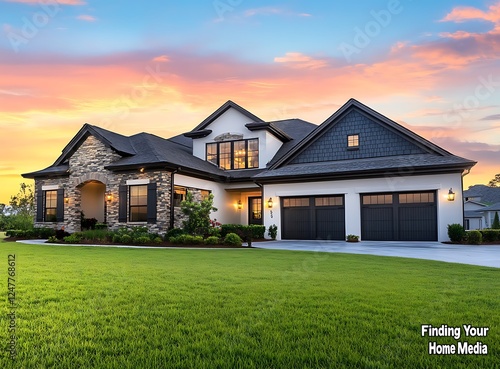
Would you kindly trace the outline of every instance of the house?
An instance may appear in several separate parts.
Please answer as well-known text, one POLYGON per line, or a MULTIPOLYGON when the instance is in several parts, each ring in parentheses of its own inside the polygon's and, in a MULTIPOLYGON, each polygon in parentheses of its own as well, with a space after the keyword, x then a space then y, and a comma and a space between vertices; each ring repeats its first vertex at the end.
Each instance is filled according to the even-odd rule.
POLYGON ((495 215, 498 211, 500 215, 500 187, 491 187, 484 185, 476 185, 468 187, 470 188, 464 191, 464 208, 465 228, 469 230, 489 228, 492 226, 495 215))
POLYGON ((363 240, 417 240, 448 241, 447 224, 463 222, 462 177, 476 162, 453 155, 354 99, 350 100, 319 126, 297 119, 267 122, 229 100, 189 132, 167 139, 145 133, 125 136, 86 123, 63 150, 59 158, 49 168, 22 175, 35 180, 36 226, 64 227, 71 232, 80 230, 81 211, 87 218, 94 217, 113 229, 123 226, 144 225, 154 232, 163 233, 181 223, 180 203, 190 190, 198 200, 213 193, 218 212, 212 215, 221 223, 278 225, 278 239, 320 239, 343 240, 347 234, 360 235, 363 240))

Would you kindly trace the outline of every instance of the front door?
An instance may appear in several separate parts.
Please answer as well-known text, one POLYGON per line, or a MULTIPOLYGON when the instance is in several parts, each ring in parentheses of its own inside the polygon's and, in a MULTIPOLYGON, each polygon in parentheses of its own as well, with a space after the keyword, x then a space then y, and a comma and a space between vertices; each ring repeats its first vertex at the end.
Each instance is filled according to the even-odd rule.
POLYGON ((249 224, 254 224, 261 225, 262 223, 262 198, 260 197, 250 197, 248 198, 249 220, 249 224))

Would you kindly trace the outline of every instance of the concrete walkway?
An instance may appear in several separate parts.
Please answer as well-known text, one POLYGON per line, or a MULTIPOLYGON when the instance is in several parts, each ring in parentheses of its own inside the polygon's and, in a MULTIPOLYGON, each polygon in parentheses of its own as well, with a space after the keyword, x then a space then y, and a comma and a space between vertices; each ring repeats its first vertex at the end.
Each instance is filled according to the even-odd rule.
POLYGON ((475 246, 446 244, 435 242, 401 242, 391 241, 387 242, 375 241, 363 241, 356 243, 349 243, 341 241, 318 241, 286 240, 284 241, 274 241, 253 243, 254 247, 269 249, 322 252, 364 254, 434 260, 439 261, 500 268, 500 246, 475 246))
MULTIPOLYGON (((286 240, 283 241, 254 242, 252 247, 265 249, 322 252, 364 254, 383 256, 401 257, 432 260, 448 262, 500 268, 500 246, 475 246, 446 244, 435 242, 393 242, 363 241, 356 243, 349 243, 341 241, 322 241, 286 240)), ((65 247, 93 246, 100 247, 170 249, 182 249, 184 248, 114 245, 77 245, 49 244, 42 240, 26 240, 16 242, 30 244, 49 245, 65 247)), ((207 249, 204 250, 216 250, 213 248, 207 249)), ((232 250, 226 248, 222 250, 232 250)))

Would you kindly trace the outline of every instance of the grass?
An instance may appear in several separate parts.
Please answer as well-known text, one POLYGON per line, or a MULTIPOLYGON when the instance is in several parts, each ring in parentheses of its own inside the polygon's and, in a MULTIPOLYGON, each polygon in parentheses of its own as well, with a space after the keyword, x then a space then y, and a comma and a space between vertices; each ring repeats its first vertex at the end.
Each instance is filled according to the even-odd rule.
MULTIPOLYGON (((253 249, 223 250, 185 250, 129 249, 22 245, 0 241, 0 284, 3 296, 7 295, 7 255, 15 252, 17 261, 17 358, 12 362, 3 349, 0 360, 1 368, 320 368, 497 368, 500 346, 500 269, 408 259, 358 255, 312 253, 253 249), (488 356, 429 356, 426 351, 430 338, 420 336, 420 324, 459 326, 466 324, 491 327, 487 337, 466 339, 473 343, 479 340, 488 345, 488 356)), ((0 326, 1 348, 8 345, 6 315, 9 310, 6 299, 2 296, 0 326)), ((454 338, 437 338, 438 343, 454 343, 454 338)))

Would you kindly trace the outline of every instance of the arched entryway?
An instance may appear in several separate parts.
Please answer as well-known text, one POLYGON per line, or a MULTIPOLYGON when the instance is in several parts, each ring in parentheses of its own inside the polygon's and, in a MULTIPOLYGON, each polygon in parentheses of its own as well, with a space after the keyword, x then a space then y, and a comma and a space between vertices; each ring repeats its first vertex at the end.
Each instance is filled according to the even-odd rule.
POLYGON ((91 180, 82 184, 80 187, 81 199, 81 210, 85 218, 88 219, 95 218, 99 222, 103 223, 106 222, 106 200, 105 202, 106 185, 103 183, 95 180, 91 180))

